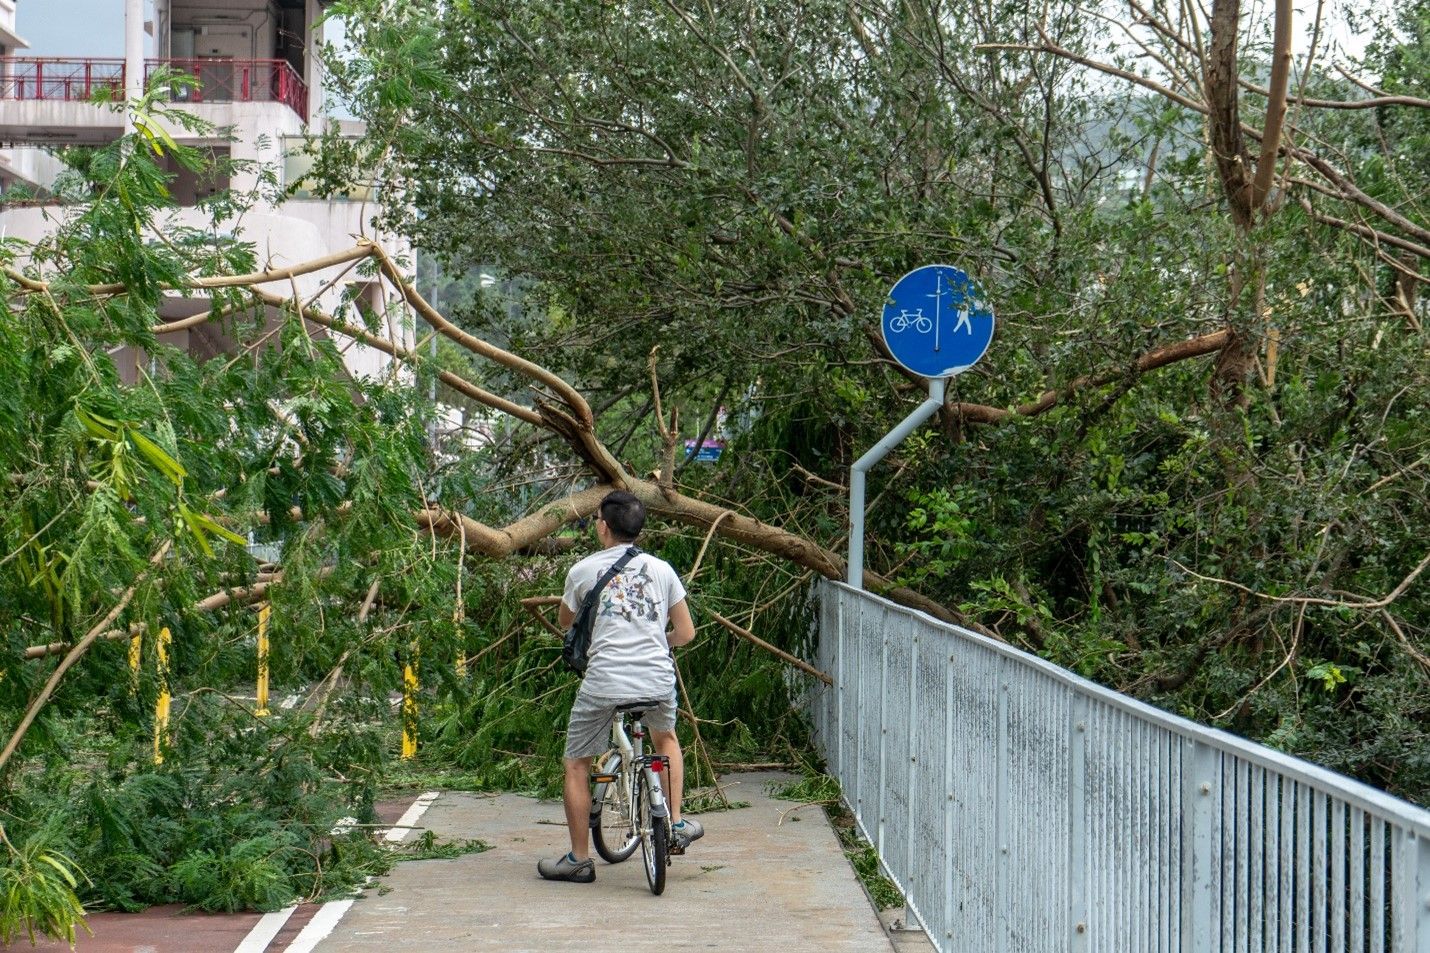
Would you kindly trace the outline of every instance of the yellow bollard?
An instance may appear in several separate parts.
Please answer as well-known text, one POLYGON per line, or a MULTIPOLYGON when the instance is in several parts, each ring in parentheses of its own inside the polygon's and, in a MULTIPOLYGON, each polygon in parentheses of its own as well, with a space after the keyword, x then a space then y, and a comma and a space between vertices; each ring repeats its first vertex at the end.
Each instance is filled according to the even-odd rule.
POLYGON ((410 759, 415 757, 417 749, 417 717, 418 713, 417 694, 419 686, 417 670, 417 657, 415 647, 413 653, 404 666, 403 679, 403 688, 402 721, 403 726, 401 759, 410 759))
POLYGON ((460 604, 454 617, 454 625, 458 646, 458 651, 455 666, 455 673, 458 679, 466 680, 468 670, 466 648, 466 641, 464 637, 464 614, 460 604))
POLYGON ((128 657, 129 666, 131 671, 131 691, 138 691, 139 671, 142 654, 142 631, 137 631, 130 638, 128 657))
POLYGON ((269 651, 268 628, 271 611, 271 604, 265 603, 260 606, 258 613, 257 653, 256 716, 263 717, 271 714, 268 707, 269 693, 269 651))
POLYGON ((160 630, 157 645, 157 670, 159 685, 159 694, 156 706, 154 732, 154 764, 162 764, 164 760, 162 747, 168 743, 168 728, 171 699, 168 676, 169 672, 168 647, 171 642, 171 634, 169 628, 165 627, 160 630))

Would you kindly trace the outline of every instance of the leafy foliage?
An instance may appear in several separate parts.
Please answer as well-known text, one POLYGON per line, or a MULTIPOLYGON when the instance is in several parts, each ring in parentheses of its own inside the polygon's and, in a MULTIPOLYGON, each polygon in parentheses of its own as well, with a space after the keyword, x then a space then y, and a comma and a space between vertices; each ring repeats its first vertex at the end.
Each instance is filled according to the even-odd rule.
POLYGON ((0 868, 0 942, 8 945, 22 934, 34 945, 37 932, 63 939, 73 945, 76 938, 76 925, 82 923, 83 911, 75 895, 83 875, 69 857, 52 848, 57 835, 53 826, 34 831, 18 848, 8 842, 9 856, 0 868))

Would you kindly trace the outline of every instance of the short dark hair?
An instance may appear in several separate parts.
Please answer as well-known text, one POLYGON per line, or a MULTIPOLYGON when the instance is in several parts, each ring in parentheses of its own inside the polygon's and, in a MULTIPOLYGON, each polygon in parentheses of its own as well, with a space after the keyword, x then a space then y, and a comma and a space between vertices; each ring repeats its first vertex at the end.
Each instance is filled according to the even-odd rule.
POLYGON ((643 529, 646 517, 645 508, 638 498, 626 491, 613 491, 603 498, 599 506, 599 513, 611 532, 619 541, 626 542, 634 541, 643 529))

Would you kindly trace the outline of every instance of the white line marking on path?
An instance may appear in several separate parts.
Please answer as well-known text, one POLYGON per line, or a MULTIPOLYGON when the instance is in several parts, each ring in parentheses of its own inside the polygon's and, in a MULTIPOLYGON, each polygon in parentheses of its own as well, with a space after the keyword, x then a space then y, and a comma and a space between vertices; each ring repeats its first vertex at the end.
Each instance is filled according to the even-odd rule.
POLYGON ((400 843, 411 829, 415 827, 424 813, 438 797, 439 792, 427 792, 418 797, 398 821, 396 825, 385 833, 385 840, 392 843, 400 843))
POLYGON ((270 943, 282 929, 297 908, 296 904, 275 912, 265 914, 240 943, 233 953, 264 953, 270 943))
POLYGON ((350 899, 326 903, 286 949, 285 953, 310 953, 334 930, 338 923, 355 901, 350 899))
MULTIPOLYGON (((312 953, 319 943, 330 935, 356 899, 351 898, 325 903, 287 947, 284 953, 312 953)), ((268 946, 281 930, 297 907, 289 907, 277 912, 266 914, 237 947, 233 953, 265 953, 268 946)), ((438 797, 440 792, 426 792, 417 798, 401 817, 395 826, 382 832, 385 842, 399 844, 438 797)), ((335 830, 335 834, 342 828, 344 821, 351 823, 353 819, 343 818, 335 830)))

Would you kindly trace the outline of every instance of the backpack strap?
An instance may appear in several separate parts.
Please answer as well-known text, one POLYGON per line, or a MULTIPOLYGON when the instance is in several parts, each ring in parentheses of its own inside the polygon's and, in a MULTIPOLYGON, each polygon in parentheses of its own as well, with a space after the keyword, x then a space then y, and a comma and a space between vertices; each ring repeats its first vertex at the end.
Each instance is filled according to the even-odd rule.
POLYGON ((634 546, 630 546, 626 551, 598 580, 583 600, 582 613, 589 613, 593 611, 600 594, 617 574, 621 572, 631 561, 634 557, 640 554, 640 550, 634 546))

